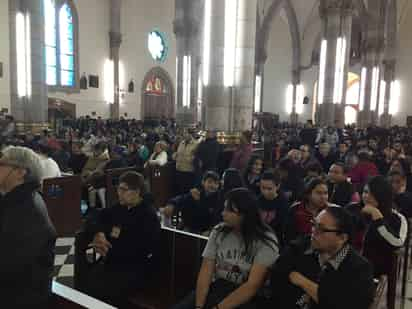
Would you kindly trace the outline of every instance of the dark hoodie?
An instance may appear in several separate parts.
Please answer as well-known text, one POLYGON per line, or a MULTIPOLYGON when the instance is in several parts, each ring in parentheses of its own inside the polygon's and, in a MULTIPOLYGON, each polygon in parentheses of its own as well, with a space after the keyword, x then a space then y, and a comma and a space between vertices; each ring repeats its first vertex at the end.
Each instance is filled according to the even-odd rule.
POLYGON ((38 191, 39 185, 35 183, 26 183, 15 188, 0 199, 0 241, 1 245, 0 264, 0 286, 2 307, 7 308, 43 308, 47 302, 51 292, 52 275, 54 264, 56 232, 49 218, 45 203, 38 191))
POLYGON ((190 192, 186 194, 180 195, 168 201, 168 204, 175 206, 175 212, 181 212, 184 225, 184 227, 195 233, 200 233, 208 230, 221 221, 220 218, 221 209, 219 199, 219 193, 217 192, 205 194, 207 193, 202 189, 200 192, 200 198, 198 201, 193 198, 190 192))
POLYGON ((281 193, 273 200, 267 200, 262 194, 258 198, 258 202, 259 212, 262 220, 271 227, 274 231, 278 239, 283 246, 282 240, 285 226, 284 226, 288 212, 288 203, 286 198, 281 193))

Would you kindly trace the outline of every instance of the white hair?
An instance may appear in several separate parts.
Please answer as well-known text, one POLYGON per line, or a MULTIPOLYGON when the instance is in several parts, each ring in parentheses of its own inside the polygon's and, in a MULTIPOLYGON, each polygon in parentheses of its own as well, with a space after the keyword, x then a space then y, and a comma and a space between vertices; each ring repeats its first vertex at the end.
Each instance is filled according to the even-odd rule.
POLYGON ((44 172, 43 167, 40 156, 38 155, 32 150, 26 147, 16 146, 9 146, 2 151, 2 156, 0 159, 0 161, 15 167, 24 169, 27 171, 27 175, 25 177, 25 182, 29 182, 33 181, 39 183, 42 181, 44 172))

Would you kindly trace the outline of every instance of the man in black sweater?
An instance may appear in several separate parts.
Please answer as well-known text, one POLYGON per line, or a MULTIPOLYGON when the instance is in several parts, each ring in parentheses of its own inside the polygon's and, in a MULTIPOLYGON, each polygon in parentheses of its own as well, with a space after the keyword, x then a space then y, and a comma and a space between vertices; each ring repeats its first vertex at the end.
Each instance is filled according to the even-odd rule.
POLYGON ((350 244, 353 223, 350 215, 341 207, 331 206, 322 211, 315 220, 311 239, 305 239, 298 243, 292 243, 290 248, 285 251, 275 264, 272 276, 273 296, 273 308, 292 309, 302 308, 321 309, 368 309, 373 300, 375 290, 372 267, 369 262, 357 253, 350 244))
POLYGON ((30 149, 23 147, 9 147, 4 150, 0 160, 0 241, 1 245, 0 264, 0 282, 1 308, 23 309, 28 308, 46 308, 51 292, 52 275, 54 263, 56 232, 49 218, 44 200, 39 192, 42 173, 41 159, 30 149))
POLYGON ((284 228, 284 224, 288 211, 288 202, 283 193, 279 191, 281 180, 279 173, 275 172, 265 171, 261 177, 260 184, 260 190, 261 194, 258 198, 258 208, 262 221, 271 226, 275 233, 279 241, 282 243, 281 241, 283 237, 284 228))
POLYGON ((215 225, 221 221, 221 211, 220 207, 218 190, 219 186, 219 175, 212 171, 208 171, 203 175, 201 188, 200 190, 194 189, 185 194, 179 195, 169 200, 165 208, 161 210, 165 216, 170 218, 174 214, 181 212, 183 222, 183 228, 193 233, 203 233, 209 231, 215 225))
POLYGON ((141 174, 134 172, 126 172, 120 177, 118 189, 119 205, 112 208, 103 209, 98 215, 96 221, 91 223, 86 230, 94 235, 92 244, 97 253, 102 256, 101 263, 95 265, 89 275, 87 293, 97 298, 121 308, 126 304, 129 293, 143 286, 152 275, 153 268, 159 252, 160 232, 160 222, 149 198, 145 194, 144 178, 141 174))
POLYGON ((352 199, 355 193, 353 185, 347 179, 347 170, 344 164, 345 163, 337 162, 330 167, 328 175, 328 196, 329 202, 341 206, 345 206, 352 202, 358 202, 352 199))

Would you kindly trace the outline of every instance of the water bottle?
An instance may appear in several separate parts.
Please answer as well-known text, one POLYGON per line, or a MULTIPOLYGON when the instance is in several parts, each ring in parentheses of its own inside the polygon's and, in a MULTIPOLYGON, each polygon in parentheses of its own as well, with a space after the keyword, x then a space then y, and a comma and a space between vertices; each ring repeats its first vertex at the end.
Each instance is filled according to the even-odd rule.
POLYGON ((81 214, 84 216, 88 208, 87 202, 85 200, 81 200, 80 211, 81 209, 81 214))

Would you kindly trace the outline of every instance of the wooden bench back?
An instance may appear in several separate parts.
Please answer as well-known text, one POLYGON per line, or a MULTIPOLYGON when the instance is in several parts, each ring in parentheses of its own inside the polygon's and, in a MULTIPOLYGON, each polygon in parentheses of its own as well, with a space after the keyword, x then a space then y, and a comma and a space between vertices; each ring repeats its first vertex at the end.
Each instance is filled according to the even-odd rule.
POLYGON ((80 228, 82 224, 80 207, 81 199, 81 181, 79 176, 68 176, 65 177, 45 179, 43 182, 43 195, 48 211, 51 220, 55 227, 59 237, 70 237, 74 236, 76 231, 80 228))

